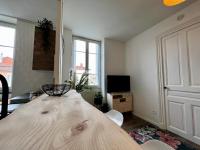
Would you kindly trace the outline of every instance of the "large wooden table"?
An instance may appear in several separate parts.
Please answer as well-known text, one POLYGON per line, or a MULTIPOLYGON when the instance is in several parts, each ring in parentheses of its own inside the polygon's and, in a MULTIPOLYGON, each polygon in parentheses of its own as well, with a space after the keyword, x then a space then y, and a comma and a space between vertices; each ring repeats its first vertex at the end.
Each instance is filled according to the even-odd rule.
POLYGON ((61 97, 50 97, 46 95, 43 95, 28 103, 22 106, 18 109, 14 111, 11 115, 0 121, 0 149, 3 150, 141 150, 140 146, 131 139, 127 133, 126 133, 114 123, 111 121, 102 113, 82 99, 82 97, 74 91, 69 91, 67 94, 61 97))

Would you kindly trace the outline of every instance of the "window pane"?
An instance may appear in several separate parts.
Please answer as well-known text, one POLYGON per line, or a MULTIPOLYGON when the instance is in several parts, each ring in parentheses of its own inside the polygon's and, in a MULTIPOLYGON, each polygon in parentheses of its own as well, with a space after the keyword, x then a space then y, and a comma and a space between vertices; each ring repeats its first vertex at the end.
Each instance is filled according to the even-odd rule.
POLYGON ((12 74, 13 60, 13 48, 3 47, 0 46, 0 74, 2 74, 7 80, 9 87, 11 87, 12 78, 12 74))
POLYGON ((97 58, 97 54, 89 54, 89 73, 92 74, 97 74, 98 72, 97 58))
POLYGON ((86 68, 85 69, 86 65, 86 53, 80 52, 76 52, 76 59, 75 57, 76 61, 75 65, 76 71, 76 73, 84 73, 86 68))
POLYGON ((89 85, 98 85, 98 79, 97 75, 93 74, 95 75, 90 74, 89 77, 89 85))
POLYGON ((8 57, 13 59, 13 54, 14 50, 13 52, 14 49, 9 47, 4 47, 0 46, 0 60, 2 60, 2 58, 8 57))
POLYGON ((100 44, 91 40, 92 41, 81 39, 76 39, 78 38, 74 39, 74 51, 75 57, 74 55, 75 63, 75 68, 77 75, 76 74, 77 79, 75 80, 79 80, 82 74, 86 71, 88 71, 89 75, 89 85, 99 85, 99 79, 100 73, 99 75, 100 60, 99 56, 101 55, 99 54, 100 48, 100 44), (87 49, 88 47, 88 51, 87 49))
POLYGON ((0 26, 0 45, 14 47, 15 35, 15 30, 16 29, 7 27, 1 26, 0 26))
POLYGON ((95 43, 89 43, 89 53, 98 53, 99 45, 95 43))
POLYGON ((75 50, 75 51, 84 52, 86 52, 86 42, 81 40, 75 40, 74 43, 75 48, 74 46, 75 50))

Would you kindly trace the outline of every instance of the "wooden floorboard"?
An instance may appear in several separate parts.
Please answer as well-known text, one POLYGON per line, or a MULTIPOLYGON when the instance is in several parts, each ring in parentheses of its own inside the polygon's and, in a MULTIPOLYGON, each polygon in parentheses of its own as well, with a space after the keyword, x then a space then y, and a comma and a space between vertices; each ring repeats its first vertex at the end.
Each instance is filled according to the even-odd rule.
POLYGON ((132 131, 134 129, 141 127, 143 127, 150 124, 150 123, 147 122, 142 119, 139 118, 135 116, 130 112, 126 113, 123 114, 124 118, 124 122, 122 126, 123 129, 128 132, 132 131))

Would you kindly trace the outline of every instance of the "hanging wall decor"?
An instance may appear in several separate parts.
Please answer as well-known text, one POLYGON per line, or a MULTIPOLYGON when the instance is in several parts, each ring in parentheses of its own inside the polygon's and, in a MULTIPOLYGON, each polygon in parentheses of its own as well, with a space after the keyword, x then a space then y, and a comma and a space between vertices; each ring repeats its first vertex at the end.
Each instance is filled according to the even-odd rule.
POLYGON ((35 28, 34 49, 33 56, 33 62, 32 69, 35 70, 46 70, 53 71, 54 67, 54 61, 55 43, 55 32, 53 29, 53 23, 45 18, 43 20, 39 21, 38 22, 38 26, 36 27, 35 28))

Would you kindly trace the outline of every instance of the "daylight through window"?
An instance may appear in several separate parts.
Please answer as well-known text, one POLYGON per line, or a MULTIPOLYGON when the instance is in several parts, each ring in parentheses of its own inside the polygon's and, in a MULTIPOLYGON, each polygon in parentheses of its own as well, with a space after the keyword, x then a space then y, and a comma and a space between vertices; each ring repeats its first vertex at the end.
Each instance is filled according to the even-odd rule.
POLYGON ((89 85, 100 85, 100 42, 92 40, 90 40, 82 38, 74 37, 74 52, 75 56, 74 60, 76 75, 76 80, 79 80, 81 76, 84 72, 88 72, 89 74, 89 85))
POLYGON ((12 79, 13 61, 14 46, 15 36, 15 28, 3 26, 0 25, 0 74, 2 74, 7 80, 9 86, 10 88, 12 83, 12 79))

